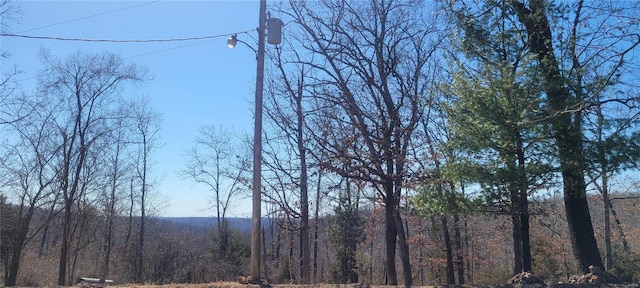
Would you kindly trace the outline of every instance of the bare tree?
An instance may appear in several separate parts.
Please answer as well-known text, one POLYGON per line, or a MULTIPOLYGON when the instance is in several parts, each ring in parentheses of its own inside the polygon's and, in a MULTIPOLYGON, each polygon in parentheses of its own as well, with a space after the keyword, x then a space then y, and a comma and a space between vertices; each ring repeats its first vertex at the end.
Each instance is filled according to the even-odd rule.
POLYGON ((223 128, 217 128, 214 126, 204 126, 200 129, 198 137, 194 140, 194 145, 186 150, 184 167, 181 172, 182 176, 195 182, 204 185, 213 192, 213 205, 216 215, 218 229, 222 228, 222 222, 224 222, 229 208, 233 201, 243 196, 246 186, 250 163, 247 153, 235 148, 239 146, 234 142, 234 138, 229 131, 223 128))
POLYGON ((101 154, 94 150, 98 147, 97 143, 107 136, 112 129, 111 119, 115 118, 113 106, 117 97, 127 84, 142 81, 145 76, 144 71, 134 65, 124 63, 123 59, 113 54, 89 54, 75 53, 65 60, 60 60, 43 51, 42 56, 44 68, 39 77, 40 89, 37 93, 50 99, 49 104, 55 109, 54 128, 49 136, 61 146, 55 160, 59 168, 57 189, 62 194, 63 204, 63 222, 58 279, 58 285, 70 285, 68 269, 70 247, 72 236, 72 221, 77 202, 85 196, 93 179, 85 177, 92 176, 90 157, 97 157, 101 154))
POLYGON ((4 268, 8 271, 4 286, 15 286, 23 252, 26 246, 48 223, 48 218, 33 225, 32 220, 37 211, 42 208, 53 199, 57 177, 57 169, 54 165, 55 156, 59 151, 60 145, 51 141, 48 136, 54 127, 52 125, 53 111, 49 109, 35 97, 25 96, 15 98, 12 107, 18 115, 22 112, 28 111, 28 115, 20 115, 19 120, 11 121, 11 129, 3 134, 10 140, 2 145, 2 151, 6 153, 1 156, 0 167, 9 182, 2 186, 13 194, 10 198, 18 204, 15 211, 10 246, 9 254, 2 257, 10 257, 9 266, 4 268))
POLYGON ((103 164, 99 165, 103 168, 103 181, 102 188, 97 196, 100 203, 98 207, 103 209, 104 229, 102 233, 103 237, 102 254, 103 260, 100 277, 104 281, 111 272, 111 263, 113 251, 114 238, 116 223, 125 200, 128 195, 128 187, 129 181, 134 175, 134 165, 132 157, 127 157, 127 153, 134 149, 135 139, 132 139, 135 128, 135 109, 143 109, 134 105, 133 101, 122 101, 120 105, 116 108, 118 117, 113 120, 113 128, 104 142, 104 156, 101 160, 103 164))
POLYGON ((213 254, 215 258, 215 269, 219 272, 212 277, 228 280, 230 275, 237 275, 244 257, 245 248, 237 236, 236 232, 227 220, 227 213, 232 205, 239 199, 246 196, 249 180, 251 161, 249 149, 242 149, 237 140, 229 131, 223 128, 208 125, 202 127, 192 146, 186 150, 184 167, 181 171, 182 176, 206 187, 212 192, 211 201, 216 217, 216 225, 213 240, 213 254))
POLYGON ((291 11, 290 16, 300 30, 300 36, 294 36, 300 55, 311 55, 303 61, 312 69, 309 94, 319 99, 313 113, 314 127, 325 127, 314 132, 314 141, 319 142, 327 161, 322 165, 343 176, 363 180, 373 184, 377 192, 377 197, 385 204, 386 273, 386 283, 394 285, 398 282, 395 268, 396 248, 399 247, 404 276, 404 285, 412 285, 412 276, 407 239, 399 208, 402 189, 411 165, 408 152, 412 144, 413 135, 423 110, 423 96, 428 94, 428 80, 425 76, 439 39, 436 33, 435 17, 427 12, 430 8, 421 1, 372 1, 360 2, 338 1, 292 2, 287 8, 291 11))
POLYGON ((159 141, 162 117, 150 107, 150 100, 147 96, 146 98, 137 99, 131 103, 134 131, 132 138, 137 147, 134 157, 135 175, 140 184, 140 216, 139 237, 137 249, 137 260, 136 264, 137 280, 144 283, 144 276, 143 265, 145 225, 146 222, 147 202, 152 185, 152 181, 149 176, 149 172, 153 164, 152 159, 152 154, 159 145, 159 141))
MULTIPOLYGON (((13 78, 17 75, 21 73, 17 68, 15 68, 8 73, 1 75, 0 84, 0 104, 8 106, 10 104, 12 107, 14 103, 10 103, 10 98, 17 90, 17 84, 13 82, 13 78)), ((9 124, 15 121, 20 120, 19 116, 15 114, 18 111, 13 111, 2 109, 0 109, 0 124, 9 124)), ((25 107, 14 107, 13 109, 23 110, 21 109, 25 107)), ((21 116, 24 117, 24 115, 21 116)))
MULTIPOLYGON (((316 128, 310 127, 305 119, 309 105, 309 98, 305 93, 305 74, 310 71, 303 65, 295 65, 301 62, 300 56, 295 54, 295 48, 289 47, 290 54, 284 54, 294 59, 283 60, 283 50, 278 48, 273 56, 274 64, 278 71, 273 73, 274 81, 270 81, 267 88, 271 97, 267 97, 266 108, 266 114, 273 126, 267 136, 267 149, 264 160, 267 167, 275 174, 279 174, 279 182, 267 184, 274 186, 265 196, 293 218, 300 219, 299 225, 294 225, 293 229, 299 233, 299 268, 301 284, 309 284, 311 280, 311 252, 309 210, 310 201, 309 192, 312 187, 313 176, 321 177, 319 165, 311 161, 308 151, 313 149, 314 143, 311 138, 308 131, 316 128)), ((317 196, 316 201, 320 202, 317 196)))
MULTIPOLYGON (((1 107, 8 103, 7 101, 17 89, 17 85, 14 81, 15 76, 21 73, 16 66, 11 69, 3 68, 2 73, 0 76, 0 101, 1 107)), ((0 32, 6 32, 9 28, 9 23, 17 21, 20 10, 13 5, 10 0, 0 0, 0 32)), ((0 124, 7 124, 16 120, 17 115, 13 115, 15 111, 0 109, 0 124)), ((10 52, 3 50, 0 53, 0 59, 10 57, 10 52)), ((14 110, 19 107, 13 107, 14 110)))

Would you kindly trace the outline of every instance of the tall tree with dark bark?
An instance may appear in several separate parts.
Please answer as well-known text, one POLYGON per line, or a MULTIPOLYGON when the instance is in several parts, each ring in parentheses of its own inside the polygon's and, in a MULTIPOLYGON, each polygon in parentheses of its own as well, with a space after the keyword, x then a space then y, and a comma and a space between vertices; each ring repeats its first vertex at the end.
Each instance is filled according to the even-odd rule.
MULTIPOLYGON (((610 111, 631 110, 637 101, 637 97, 629 97, 632 93, 612 93, 612 87, 637 87, 630 83, 626 72, 637 65, 632 56, 640 41, 637 32, 638 26, 637 3, 625 1, 589 1, 559 2, 536 0, 512 0, 507 2, 481 1, 462 3, 449 2, 463 8, 456 12, 469 14, 476 13, 480 18, 501 17, 507 21, 503 22, 512 32, 506 35, 527 37, 520 43, 510 43, 524 48, 523 61, 532 56, 534 61, 526 65, 538 72, 538 79, 542 92, 537 117, 540 123, 550 126, 551 131, 547 133, 555 142, 556 158, 553 162, 562 177, 566 212, 575 256, 579 263, 579 270, 587 272, 590 265, 603 266, 594 235, 586 197, 585 172, 588 168, 584 152, 597 133, 588 131, 588 126, 599 121, 584 121, 599 118, 589 116, 591 111, 603 111, 594 108, 604 103, 613 107, 610 111)), ((465 34, 478 35, 464 40, 463 47, 484 47, 488 49, 476 49, 478 57, 483 60, 490 59, 491 47, 499 47, 505 38, 494 39, 496 34, 485 34, 499 26, 490 26, 472 17, 465 17, 465 34)), ((516 81, 524 81, 520 76, 516 81)))
POLYGON ((611 233, 610 216, 613 212, 609 192, 613 188, 610 182, 624 170, 638 167, 640 152, 638 124, 640 120, 640 98, 637 91, 640 87, 637 82, 635 73, 640 67, 640 63, 635 55, 640 45, 640 38, 637 32, 640 28, 640 3, 633 1, 601 1, 597 2, 581 0, 567 3, 561 3, 558 8, 565 15, 569 15, 566 27, 567 31, 562 33, 565 44, 560 44, 559 51, 567 79, 567 86, 575 98, 583 103, 585 153, 587 164, 588 187, 592 185, 603 195, 604 219, 604 269, 611 269, 613 262, 610 237, 611 233), (593 27, 604 27, 593 32, 593 27))
POLYGON ((604 267, 598 248, 594 233, 586 195, 585 170, 585 161, 583 150, 582 112, 580 108, 583 100, 572 95, 566 84, 566 79, 563 75, 554 48, 555 39, 552 33, 548 13, 548 2, 540 0, 531 0, 524 2, 514 0, 510 2, 519 20, 525 28, 528 36, 528 48, 537 58, 543 85, 547 98, 547 110, 553 130, 552 134, 558 148, 558 157, 563 183, 564 201, 572 247, 579 264, 579 270, 585 273, 589 271, 589 265, 604 267))

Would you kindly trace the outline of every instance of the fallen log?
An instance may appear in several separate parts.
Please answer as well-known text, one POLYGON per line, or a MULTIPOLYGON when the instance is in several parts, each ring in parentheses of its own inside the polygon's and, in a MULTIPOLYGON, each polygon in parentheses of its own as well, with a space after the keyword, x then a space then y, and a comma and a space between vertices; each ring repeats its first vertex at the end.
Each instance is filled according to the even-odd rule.
POLYGON ((78 278, 78 283, 95 284, 113 284, 113 280, 104 279, 87 277, 82 277, 78 278))

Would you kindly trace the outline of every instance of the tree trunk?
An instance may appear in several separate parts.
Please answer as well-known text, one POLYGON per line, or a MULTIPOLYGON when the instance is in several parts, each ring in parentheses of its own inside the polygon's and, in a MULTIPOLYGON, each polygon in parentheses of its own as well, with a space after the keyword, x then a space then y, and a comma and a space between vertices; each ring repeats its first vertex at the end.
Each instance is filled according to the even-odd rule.
POLYGON ((515 162, 515 156, 510 152, 508 152, 503 155, 507 164, 506 164, 509 174, 507 181, 508 185, 509 198, 510 202, 509 211, 511 217, 512 223, 513 256, 514 262, 512 274, 517 274, 523 272, 523 261, 522 238, 522 226, 520 214, 521 210, 520 192, 518 182, 517 166, 515 162))
POLYGON ((19 271, 20 257, 21 253, 19 251, 15 251, 19 249, 11 249, 14 250, 11 254, 9 265, 8 267, 5 267, 5 269, 8 269, 8 273, 5 282, 4 286, 9 287, 16 286, 18 271, 19 271))
POLYGON ((629 253, 629 246, 627 241, 626 238, 622 224, 615 210, 612 205, 611 199, 610 198, 608 202, 609 204, 609 209, 613 217, 617 227, 620 234, 621 241, 623 246, 623 252, 625 253, 629 253))
MULTIPOLYGON (((418 274, 420 286, 424 286, 425 284, 425 259, 424 261, 425 256, 423 250, 425 249, 417 249, 419 250, 418 259, 418 274)), ((425 230, 423 222, 423 217, 421 217, 417 220, 419 221, 418 228, 420 238, 425 238, 425 230)))
POLYGON ((55 209, 57 205, 58 195, 56 194, 50 207, 48 215, 48 219, 44 227, 42 232, 42 236, 39 247, 38 252, 38 257, 42 257, 45 249, 46 247, 47 237, 49 233, 50 224, 52 217, 53 219, 54 214, 56 214, 55 209))
MULTIPOLYGON (((4 286, 9 287, 16 286, 18 271, 19 271, 20 263, 22 252, 22 247, 26 237, 27 232, 23 224, 19 223, 18 233, 13 237, 14 243, 12 243, 9 266, 4 268, 9 270, 7 276, 4 286)), ((23 220, 18 219, 18 222, 22 222, 23 220)), ((7 257, 7 254, 2 256, 7 257)))
POLYGON ((385 270, 386 274, 385 281, 385 285, 397 285, 397 275, 395 263, 396 251, 396 242, 397 232, 395 214, 396 202, 392 188, 387 190, 386 196, 385 203, 385 239, 386 249, 385 270))
POLYGON ((300 262, 301 284, 310 284, 310 251, 309 212, 308 189, 308 176, 307 167, 306 150, 303 132, 305 126, 302 101, 303 95, 303 76, 301 76, 299 82, 297 94, 295 98, 296 103, 297 125, 297 135, 296 133, 297 146, 300 159, 300 205, 301 205, 300 212, 301 221, 300 236, 300 262))
POLYGON ((134 210, 135 199, 134 188, 134 180, 135 179, 131 178, 130 182, 128 215, 127 230, 124 243, 124 249, 125 253, 129 253, 129 246, 128 246, 131 241, 131 236, 133 228, 134 210))
POLYGON ((143 266, 144 233, 143 234, 145 224, 144 217, 144 212, 142 212, 142 214, 140 218, 139 233, 138 242, 136 248, 136 263, 135 267, 136 275, 136 279, 137 283, 142 283, 143 281, 143 270, 142 266, 143 266))
POLYGON ((446 258, 447 284, 451 285, 455 284, 455 274, 453 262, 453 251, 451 243, 451 239, 448 224, 447 217, 443 215, 440 217, 445 245, 446 253, 446 258))
POLYGON ((474 248, 473 233, 469 233, 468 227, 468 223, 465 218, 464 225, 465 236, 464 238, 465 246, 468 250, 466 261, 467 280, 469 280, 465 282, 471 283, 475 282, 474 281, 474 268, 475 264, 473 255, 475 254, 474 248))
MULTIPOLYGON (((142 283, 143 279, 143 265, 144 245, 145 223, 145 217, 146 219, 145 211, 146 207, 145 206, 146 182, 143 176, 141 199, 141 212, 140 221, 139 240, 138 245, 137 271, 137 277, 138 283, 142 283)), ((143 173, 146 174, 146 168, 143 173)), ((146 167, 146 160, 144 166, 146 167)))
POLYGON ((523 255, 522 254, 522 242, 521 233, 522 229, 521 226, 520 217, 516 210, 511 212, 512 222, 513 251, 514 255, 514 259, 513 274, 517 274, 523 271, 522 260, 523 255))
POLYGON ((529 212, 525 210, 520 213, 521 220, 521 224, 522 256, 522 270, 528 272, 532 272, 532 261, 530 240, 529 223, 529 212))
POLYGON ((8 267, 4 268, 9 270, 5 282, 5 286, 10 287, 16 285, 22 254, 25 247, 28 241, 27 236, 29 232, 29 227, 34 213, 36 209, 35 204, 31 203, 28 207, 25 206, 20 207, 19 211, 16 216, 16 234, 9 237, 13 237, 13 243, 11 243, 11 259, 8 267), (23 218, 22 212, 25 207, 27 210, 23 218))
MULTIPOLYGON (((606 270, 610 270, 612 267, 611 233, 610 222, 610 201, 609 197, 607 168, 609 165, 606 155, 605 148, 600 145, 598 148, 598 161, 601 167, 600 175, 601 181, 601 193, 603 198, 604 210, 604 237, 605 261, 604 265, 606 270)), ((598 142, 602 143, 603 141, 602 137, 603 133, 604 119, 601 108, 598 104, 595 109, 597 116, 597 132, 598 142)))
POLYGON ((302 205, 307 207, 306 209, 302 209, 301 218, 300 241, 300 262, 301 284, 309 284, 310 282, 310 244, 309 221, 308 206, 308 202, 306 198, 300 202, 305 201, 302 205))
POLYGON ((356 269, 356 264, 357 262, 355 257, 357 250, 357 245, 358 243, 352 240, 350 244, 349 242, 347 246, 348 248, 348 268, 347 272, 349 283, 354 284, 359 282, 359 276, 356 269))
POLYGON ((518 179, 517 179, 519 194, 519 206, 521 236, 522 258, 522 271, 527 272, 532 272, 532 261, 530 239, 530 231, 528 203, 528 188, 527 177, 525 167, 525 158, 522 138, 519 132, 517 134, 517 140, 518 174, 518 179))
POLYGON ((101 283, 104 283, 109 274, 111 253, 112 247, 113 225, 115 214, 116 191, 118 187, 118 176, 121 142, 120 134, 118 134, 116 145, 114 164, 111 177, 110 195, 107 200, 106 219, 106 224, 103 248, 103 267, 101 273, 101 283))
POLYGON ((317 184, 315 201, 314 206, 314 230, 313 253, 313 281, 318 283, 318 253, 319 225, 320 219, 319 215, 320 203, 321 188, 322 170, 318 171, 318 180, 317 184))
MULTIPOLYGON (((109 267, 111 255, 112 246, 113 224, 114 213, 110 213, 107 220, 106 234, 104 241, 104 248, 103 271, 101 271, 101 283, 105 283, 104 282, 108 276, 110 267, 109 267)), ((112 200, 115 201, 115 199, 112 200)))
POLYGON ((63 234, 61 248, 60 253, 58 277, 58 282, 57 282, 59 286, 66 286, 67 262, 69 244, 69 240, 71 216, 71 203, 69 203, 69 200, 65 200, 64 216, 63 223, 63 234))
POLYGON ((599 252, 593 230, 586 194, 586 186, 584 178, 585 165, 583 151, 580 111, 570 113, 569 111, 576 108, 568 89, 564 85, 564 80, 554 53, 552 44, 554 39, 551 32, 546 13, 546 1, 540 0, 528 0, 529 8, 519 1, 511 0, 519 19, 526 27, 530 49, 538 58, 544 89, 547 95, 549 112, 552 117, 553 136, 558 146, 558 155, 563 182, 564 200, 565 208, 573 251, 578 263, 580 272, 587 273, 590 265, 603 267, 602 259, 599 252))
POLYGON ((403 267, 403 271, 404 283, 405 287, 410 287, 413 285, 412 272, 410 261, 410 256, 408 243, 407 238, 407 234, 405 231, 400 212, 396 209, 396 227, 399 240, 399 247, 401 262, 403 267))
POLYGON ((456 252, 455 266, 457 270, 458 282, 459 285, 464 285, 465 283, 463 251, 461 235, 460 226, 460 221, 457 212, 454 215, 454 240, 456 252))

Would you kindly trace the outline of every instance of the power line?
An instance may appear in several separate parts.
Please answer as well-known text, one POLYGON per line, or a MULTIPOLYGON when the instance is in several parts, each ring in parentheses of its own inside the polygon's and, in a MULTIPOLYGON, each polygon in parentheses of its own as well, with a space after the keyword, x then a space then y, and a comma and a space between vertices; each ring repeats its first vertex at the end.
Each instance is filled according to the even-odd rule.
POLYGON ((99 42, 122 43, 136 43, 159 42, 175 42, 188 41, 212 39, 230 36, 236 34, 247 34, 255 30, 255 29, 234 33, 216 35, 212 35, 193 37, 178 38, 158 39, 101 39, 79 38, 73 38, 49 36, 43 36, 25 35, 23 33, 50 27, 99 16, 112 13, 134 8, 154 3, 160 2, 163 0, 154 0, 135 5, 125 7, 118 9, 103 12, 82 17, 68 20, 34 28, 23 31, 16 34, 12 33, 0 33, 0 37, 10 37, 43 40, 72 41, 81 42, 99 42))
POLYGON ((140 4, 139 4, 118 9, 99 13, 86 16, 78 18, 68 20, 47 25, 34 28, 19 32, 21 34, 23 33, 50 27, 68 23, 86 19, 94 17, 108 14, 125 10, 138 7, 141 6, 159 2, 163 0, 156 0, 154 1, 145 2, 140 4))
POLYGON ((254 29, 245 31, 233 33, 214 35, 180 38, 154 39, 100 39, 78 38, 72 38, 49 36, 39 36, 18 34, 6 33, 0 33, 0 36, 7 37, 12 37, 32 39, 45 40, 71 41, 82 42, 99 42, 122 43, 139 43, 162 42, 172 42, 189 41, 211 39, 226 37, 236 34, 246 34, 252 31, 254 29))
MULTIPOLYGON (((194 43, 187 44, 175 47, 154 51, 132 56, 130 56, 123 58, 123 60, 127 60, 146 56, 165 52, 179 49, 191 46, 199 45, 208 42, 212 41, 210 38, 206 40, 194 43)), ((39 76, 31 76, 33 77, 24 78, 15 80, 15 82, 21 82, 29 80, 35 79, 39 76)))
MULTIPOLYGON (((74 40, 78 38, 66 38, 43 36, 35 36, 19 35, 7 33, 0 33, 0 36, 15 37, 21 37, 33 39, 57 40, 70 41, 80 41, 103 42, 128 43, 140 43, 163 42, 191 41, 196 40, 204 40, 197 42, 183 45, 136 55, 123 58, 125 60, 142 57, 144 56, 180 49, 186 47, 202 44, 210 41, 216 38, 225 37, 238 34, 249 34, 255 30, 250 30, 239 32, 224 34, 207 36, 184 38, 158 39, 140 40, 119 40, 97 39, 84 39, 74 40)), ((32 77, 16 80, 16 82, 20 82, 37 78, 37 75, 32 77)))
POLYGON ((124 60, 132 59, 154 54, 180 49, 186 47, 202 44, 211 41, 211 39, 207 39, 209 40, 199 41, 201 42, 192 43, 175 47, 149 52, 142 54, 131 56, 124 58, 124 60))

